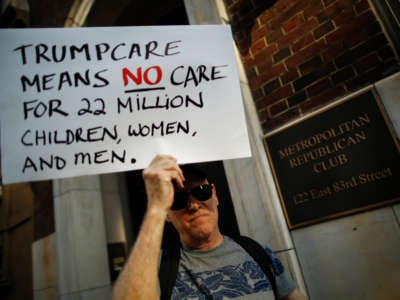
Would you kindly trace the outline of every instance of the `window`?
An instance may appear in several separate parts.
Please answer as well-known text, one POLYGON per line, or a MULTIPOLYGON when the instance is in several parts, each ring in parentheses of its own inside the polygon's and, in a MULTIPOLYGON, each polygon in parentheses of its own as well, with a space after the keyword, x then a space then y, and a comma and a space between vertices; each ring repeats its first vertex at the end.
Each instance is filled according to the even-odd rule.
POLYGON ((393 43, 398 55, 400 55, 400 0, 372 0, 373 5, 375 6, 376 10, 382 21, 389 36, 393 43))

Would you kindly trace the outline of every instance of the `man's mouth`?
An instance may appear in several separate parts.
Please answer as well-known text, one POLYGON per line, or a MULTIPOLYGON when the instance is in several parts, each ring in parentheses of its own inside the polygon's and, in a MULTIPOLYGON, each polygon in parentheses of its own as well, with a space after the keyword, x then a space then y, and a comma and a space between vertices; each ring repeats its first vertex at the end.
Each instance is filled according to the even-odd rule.
POLYGON ((198 214, 190 217, 192 218, 189 219, 189 222, 193 222, 198 220, 199 219, 204 218, 202 217, 206 217, 209 215, 205 213, 200 213, 202 214, 198 214))

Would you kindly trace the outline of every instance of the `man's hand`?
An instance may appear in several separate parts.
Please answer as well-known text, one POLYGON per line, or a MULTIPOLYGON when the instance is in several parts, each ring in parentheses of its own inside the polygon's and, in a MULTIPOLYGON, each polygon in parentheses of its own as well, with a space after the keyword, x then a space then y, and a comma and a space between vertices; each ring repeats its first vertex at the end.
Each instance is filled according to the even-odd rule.
POLYGON ((169 209, 173 204, 174 190, 174 184, 176 184, 178 188, 184 188, 184 177, 182 171, 179 167, 175 158, 168 155, 157 155, 146 169, 143 170, 143 174, 148 200, 148 209, 161 209, 165 211, 169 209))

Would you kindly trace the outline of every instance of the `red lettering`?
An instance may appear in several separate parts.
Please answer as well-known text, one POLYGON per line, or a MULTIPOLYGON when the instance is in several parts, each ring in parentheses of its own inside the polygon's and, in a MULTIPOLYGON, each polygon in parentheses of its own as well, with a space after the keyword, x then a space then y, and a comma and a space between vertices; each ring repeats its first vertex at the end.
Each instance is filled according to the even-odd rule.
POLYGON ((152 66, 148 68, 147 68, 144 73, 144 81, 149 85, 154 85, 158 84, 161 80, 162 76, 162 71, 160 67, 158 66, 152 66), (152 82, 149 78, 149 73, 152 69, 156 71, 156 77, 154 81, 152 82))
POLYGON ((161 81, 162 77, 162 69, 158 66, 152 66, 147 68, 144 72, 142 72, 142 68, 140 67, 136 69, 136 74, 134 74, 127 68, 123 68, 122 71, 122 75, 124 86, 128 85, 130 79, 131 80, 137 85, 140 85, 144 82, 149 85, 155 85, 159 83, 161 81), (153 72, 149 72, 153 70, 153 72))
POLYGON ((122 74, 124 85, 124 86, 128 85, 128 79, 130 79, 134 81, 137 85, 142 83, 142 69, 143 68, 139 67, 136 72, 136 76, 130 72, 131 71, 127 68, 123 68, 122 70, 122 74))

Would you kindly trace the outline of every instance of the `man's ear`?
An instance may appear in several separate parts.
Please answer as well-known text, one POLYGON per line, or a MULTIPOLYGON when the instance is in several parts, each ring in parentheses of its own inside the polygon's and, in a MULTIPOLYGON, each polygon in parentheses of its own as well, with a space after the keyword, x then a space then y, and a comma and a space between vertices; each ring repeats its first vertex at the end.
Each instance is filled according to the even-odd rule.
POLYGON ((213 195, 215 196, 217 204, 218 207, 219 205, 219 200, 217 194, 216 186, 213 184, 213 195))

